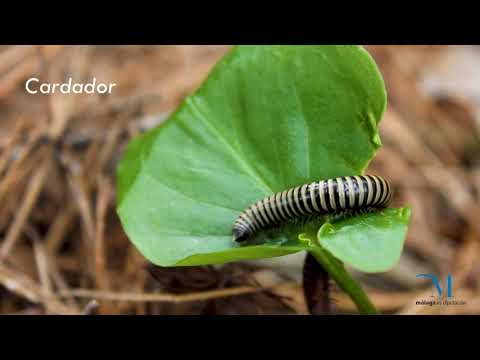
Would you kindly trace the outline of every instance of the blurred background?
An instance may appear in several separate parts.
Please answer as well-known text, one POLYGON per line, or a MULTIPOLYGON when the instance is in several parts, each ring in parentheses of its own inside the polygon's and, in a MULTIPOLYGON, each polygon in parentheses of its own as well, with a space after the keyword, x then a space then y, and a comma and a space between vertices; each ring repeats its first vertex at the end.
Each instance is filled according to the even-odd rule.
MULTIPOLYGON (((0 46, 0 314, 308 314, 301 285, 304 253, 276 259, 204 267, 167 269, 150 266, 126 238, 115 212, 115 167, 128 141, 138 134, 164 121, 183 99, 198 87, 229 46, 0 46), (62 82, 70 76, 77 82, 92 80, 117 83, 112 94, 29 95, 25 90, 25 81, 34 76, 48 82, 62 82)), ((369 275, 354 273, 380 311, 393 314, 480 314, 480 124, 480 46, 366 46, 384 75, 389 97, 389 106, 381 125, 383 147, 369 169, 390 179, 396 189, 395 205, 409 204, 414 210, 404 253, 398 265, 389 273, 369 275), (434 290, 430 282, 414 277, 420 273, 436 274, 443 285, 448 273, 452 273, 454 297, 467 303, 460 306, 418 306, 415 301, 429 298, 434 290)), ((356 314, 356 308, 349 298, 332 284, 331 301, 335 314, 356 314)))

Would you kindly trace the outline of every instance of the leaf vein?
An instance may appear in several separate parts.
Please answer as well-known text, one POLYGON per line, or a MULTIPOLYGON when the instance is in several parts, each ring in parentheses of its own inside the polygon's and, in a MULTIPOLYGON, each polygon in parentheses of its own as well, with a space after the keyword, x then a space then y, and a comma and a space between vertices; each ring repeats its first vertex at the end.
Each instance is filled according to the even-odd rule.
POLYGON ((207 125, 210 130, 215 133, 232 155, 241 165, 244 171, 246 172, 256 180, 258 186, 262 188, 266 194, 273 193, 272 187, 268 185, 266 181, 249 165, 247 161, 240 156, 238 156, 238 149, 235 149, 227 140, 222 132, 213 124, 206 117, 199 108, 199 107, 195 102, 193 98, 187 100, 190 104, 197 114, 199 119, 206 125, 207 125))
POLYGON ((185 193, 178 190, 170 186, 163 182, 159 179, 153 176, 150 172, 146 171, 145 173, 149 177, 156 182, 169 190, 197 203, 207 205, 214 207, 232 211, 236 213, 240 213, 242 210, 232 208, 217 204, 212 203, 194 198, 185 193))

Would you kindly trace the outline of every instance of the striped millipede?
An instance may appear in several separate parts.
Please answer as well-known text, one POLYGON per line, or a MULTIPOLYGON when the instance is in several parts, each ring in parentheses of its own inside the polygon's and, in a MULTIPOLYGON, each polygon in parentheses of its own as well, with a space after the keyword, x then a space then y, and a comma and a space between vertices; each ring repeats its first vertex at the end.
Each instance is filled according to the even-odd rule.
POLYGON ((259 230, 275 227, 291 220, 305 217, 314 214, 323 215, 332 214, 353 213, 364 210, 370 211, 388 207, 392 197, 392 190, 388 181, 379 176, 369 175, 353 176, 340 177, 307 184, 276 193, 257 202, 240 214, 233 226, 233 236, 235 241, 244 242, 256 234, 259 230))

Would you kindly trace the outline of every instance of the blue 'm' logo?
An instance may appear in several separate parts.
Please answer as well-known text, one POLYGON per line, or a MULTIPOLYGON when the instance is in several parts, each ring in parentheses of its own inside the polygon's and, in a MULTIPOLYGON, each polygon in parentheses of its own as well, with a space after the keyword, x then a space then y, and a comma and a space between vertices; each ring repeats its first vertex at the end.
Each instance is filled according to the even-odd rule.
MULTIPOLYGON (((425 278, 430 279, 435 286, 437 290, 439 297, 442 297, 443 291, 443 289, 440 283, 435 275, 431 274, 420 274, 416 275, 416 278, 425 278)), ((449 298, 453 297, 453 293, 452 289, 453 281, 452 275, 449 273, 447 277, 447 297, 449 298)))

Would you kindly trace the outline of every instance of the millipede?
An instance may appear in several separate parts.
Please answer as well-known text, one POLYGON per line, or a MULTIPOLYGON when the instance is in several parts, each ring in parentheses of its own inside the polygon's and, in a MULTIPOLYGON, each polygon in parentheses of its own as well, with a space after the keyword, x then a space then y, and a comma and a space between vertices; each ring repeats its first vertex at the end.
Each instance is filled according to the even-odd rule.
POLYGON ((392 190, 389 182, 380 176, 370 175, 363 175, 359 176, 351 176, 339 177, 306 184, 276 193, 263 199, 252 205, 240 214, 233 226, 233 239, 238 242, 244 242, 251 238, 258 232, 264 229, 272 228, 296 219, 304 218, 313 215, 327 215, 354 214, 365 211, 367 212, 379 210, 388 207, 392 198, 392 190))

